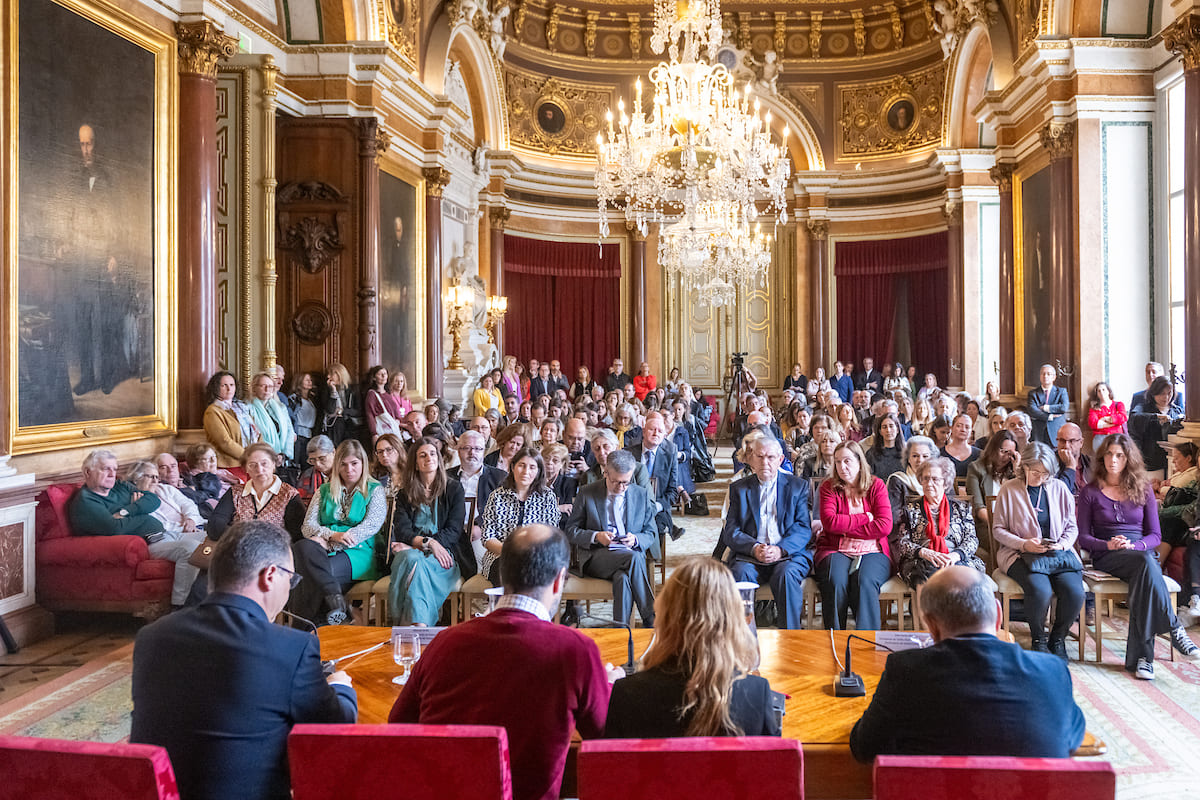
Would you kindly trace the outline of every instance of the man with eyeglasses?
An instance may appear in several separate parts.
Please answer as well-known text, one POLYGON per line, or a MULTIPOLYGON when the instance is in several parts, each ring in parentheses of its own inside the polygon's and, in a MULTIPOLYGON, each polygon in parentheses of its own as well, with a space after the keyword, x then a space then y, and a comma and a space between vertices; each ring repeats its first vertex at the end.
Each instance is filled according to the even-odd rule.
POLYGON ((233 524, 223 535, 214 551, 209 570, 210 593, 199 605, 171 614, 141 629, 135 640, 132 674, 133 709, 130 742, 164 746, 169 754, 182 798, 288 798, 290 794, 286 739, 293 725, 304 723, 354 723, 357 717, 357 698, 348 675, 342 671, 323 677, 317 637, 305 632, 273 624, 297 581, 289 536, 282 528, 258 519, 233 524))
POLYGON ((629 621, 632 604, 636 604, 644 627, 654 627, 654 598, 645 556, 646 551, 657 539, 657 530, 654 518, 656 507, 652 495, 633 481, 637 462, 628 451, 618 450, 608 455, 604 468, 604 480, 591 483, 578 491, 566 525, 567 538, 578 549, 580 570, 583 576, 613 581, 613 618, 623 625, 629 621))
POLYGON ((1082 453, 1083 437, 1080 427, 1074 423, 1068 421, 1060 427, 1056 435, 1056 453, 1060 466, 1056 476, 1070 488, 1073 494, 1077 496, 1081 488, 1091 482, 1092 474, 1090 457, 1082 453))
POLYGON ((460 465, 447 471, 448 477, 458 481, 463 487, 468 513, 464 523, 465 529, 469 531, 471 544, 477 566, 482 561, 484 549, 482 545, 482 529, 478 524, 491 492, 505 481, 507 474, 504 470, 484 464, 486 440, 477 430, 466 430, 458 439, 456 448, 460 465))

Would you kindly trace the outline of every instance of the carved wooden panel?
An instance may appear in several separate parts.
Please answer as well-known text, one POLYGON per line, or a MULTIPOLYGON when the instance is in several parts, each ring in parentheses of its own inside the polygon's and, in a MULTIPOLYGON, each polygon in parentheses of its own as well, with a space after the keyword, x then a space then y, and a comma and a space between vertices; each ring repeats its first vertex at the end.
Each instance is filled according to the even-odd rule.
POLYGON ((362 221, 358 212, 359 184, 359 149, 357 120, 341 119, 279 119, 277 131, 278 190, 276 195, 277 313, 278 359, 289 373, 324 370, 328 363, 339 360, 355 377, 368 367, 358 361, 358 237, 362 235, 362 221))

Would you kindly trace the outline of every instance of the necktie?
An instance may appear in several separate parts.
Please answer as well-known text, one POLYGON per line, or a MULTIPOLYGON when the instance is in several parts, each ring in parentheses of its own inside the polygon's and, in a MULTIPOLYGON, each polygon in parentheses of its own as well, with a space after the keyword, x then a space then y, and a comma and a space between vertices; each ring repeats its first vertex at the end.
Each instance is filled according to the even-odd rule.
POLYGON ((647 471, 649 474, 653 474, 654 451, 650 449, 647 449, 644 454, 644 459, 647 471))
POLYGON ((616 532, 617 530, 615 509, 616 505, 616 498, 613 496, 609 496, 607 500, 607 523, 608 527, 611 532, 616 532))

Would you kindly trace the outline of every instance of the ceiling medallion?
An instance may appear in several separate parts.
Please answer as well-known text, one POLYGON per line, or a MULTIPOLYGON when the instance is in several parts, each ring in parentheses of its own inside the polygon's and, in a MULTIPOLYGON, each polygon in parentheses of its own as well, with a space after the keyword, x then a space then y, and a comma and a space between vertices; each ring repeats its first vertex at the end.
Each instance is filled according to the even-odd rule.
MULTIPOLYGON (((597 135, 598 162, 596 180, 601 237, 609 234, 609 205, 622 210, 627 221, 646 234, 649 222, 661 224, 660 259, 669 272, 681 273, 686 284, 700 290, 701 297, 729 298, 737 285, 763 276, 770 261, 770 239, 755 226, 761 200, 780 223, 786 214, 786 189, 791 170, 785 145, 773 143, 769 111, 763 120, 749 86, 740 93, 727 66, 715 60, 724 38, 719 0, 655 0, 651 48, 654 53, 668 52, 669 62, 661 62, 649 72, 654 94, 650 114, 645 111, 640 77, 629 113, 620 99, 616 120, 610 109, 607 115, 607 136, 597 135)), ((785 126, 782 140, 790 136, 785 126)))

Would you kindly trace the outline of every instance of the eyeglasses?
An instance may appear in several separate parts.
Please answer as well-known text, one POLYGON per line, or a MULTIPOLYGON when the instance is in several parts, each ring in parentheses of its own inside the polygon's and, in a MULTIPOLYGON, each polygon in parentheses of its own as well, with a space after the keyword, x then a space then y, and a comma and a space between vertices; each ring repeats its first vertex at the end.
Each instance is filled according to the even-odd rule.
POLYGON ((398 452, 394 448, 390 446, 385 447, 377 448, 374 451, 376 455, 381 455, 389 453, 394 453, 398 452))
POLYGON ((1083 440, 1082 438, 1072 438, 1068 439, 1062 438, 1058 438, 1059 444, 1081 444, 1083 440))
POLYGON ((277 564, 273 565, 278 569, 288 574, 289 576, 289 590, 294 589, 301 581, 303 576, 292 570, 277 564))
POLYGON ((485 448, 476 446, 477 447, 473 447, 462 446, 458 448, 458 452, 475 453, 480 453, 484 452, 485 448))

